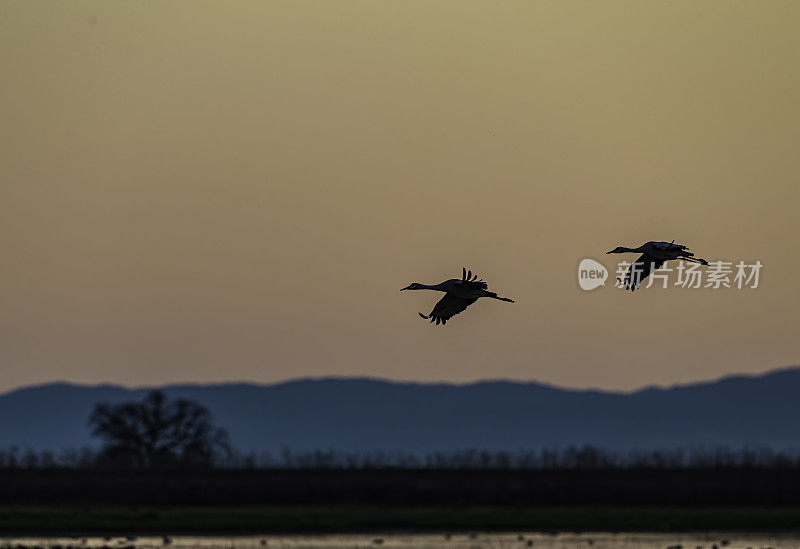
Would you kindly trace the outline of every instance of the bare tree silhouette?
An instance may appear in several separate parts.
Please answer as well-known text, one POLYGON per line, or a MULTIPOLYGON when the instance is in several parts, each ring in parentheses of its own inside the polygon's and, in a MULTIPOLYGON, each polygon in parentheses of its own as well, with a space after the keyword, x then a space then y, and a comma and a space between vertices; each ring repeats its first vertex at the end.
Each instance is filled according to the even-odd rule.
POLYGON ((143 401, 117 404, 100 403, 96 405, 88 421, 94 436, 103 439, 104 444, 97 461, 110 465, 143 468, 156 468, 182 466, 212 466, 221 455, 230 455, 230 448, 227 432, 222 428, 215 425, 208 409, 193 401, 185 399, 168 400, 162 391, 154 390, 147 394, 143 401))

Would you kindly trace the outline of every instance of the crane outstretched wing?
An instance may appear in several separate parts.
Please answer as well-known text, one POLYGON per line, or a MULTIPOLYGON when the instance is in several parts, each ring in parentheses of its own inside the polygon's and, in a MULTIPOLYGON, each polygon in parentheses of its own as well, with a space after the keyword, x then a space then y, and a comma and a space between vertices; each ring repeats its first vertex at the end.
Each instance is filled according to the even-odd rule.
POLYGON ((646 278, 654 271, 659 268, 664 264, 665 260, 661 260, 655 259, 647 255, 641 255, 635 262, 631 264, 623 280, 626 288, 634 291, 641 283, 646 278))
POLYGON ((488 289, 488 284, 481 279, 478 280, 478 274, 473 274, 471 270, 467 271, 467 269, 462 267, 462 278, 460 282, 464 288, 468 288, 472 290, 479 289, 485 290, 488 289))
POLYGON ((431 313, 427 316, 419 313, 421 317, 437 324, 445 324, 453 316, 463 311, 477 300, 477 298, 463 298, 455 296, 451 294, 447 294, 439 300, 434 307, 431 313))

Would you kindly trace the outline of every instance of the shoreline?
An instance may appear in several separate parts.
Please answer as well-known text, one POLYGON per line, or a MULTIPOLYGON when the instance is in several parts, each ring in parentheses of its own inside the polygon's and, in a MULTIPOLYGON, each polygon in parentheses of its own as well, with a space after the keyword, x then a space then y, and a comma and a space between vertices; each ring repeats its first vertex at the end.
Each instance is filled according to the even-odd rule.
POLYGON ((720 532, 800 534, 800 507, 737 507, 551 506, 386 506, 364 505, 334 506, 164 506, 88 506, 76 505, 28 506, 0 506, 0 537, 47 535, 51 536, 134 535, 271 535, 309 535, 393 533, 458 533, 520 531, 547 533, 625 532, 638 533, 720 532))

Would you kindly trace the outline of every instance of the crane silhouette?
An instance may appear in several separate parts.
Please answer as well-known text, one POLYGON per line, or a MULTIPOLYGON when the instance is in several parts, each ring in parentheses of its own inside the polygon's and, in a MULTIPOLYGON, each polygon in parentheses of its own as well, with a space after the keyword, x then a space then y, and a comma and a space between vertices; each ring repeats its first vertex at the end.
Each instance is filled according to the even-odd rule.
POLYGON ((636 248, 629 248, 620 246, 606 253, 639 253, 643 254, 631 265, 622 281, 627 289, 633 291, 638 288, 643 280, 669 260, 680 259, 705 265, 709 265, 705 259, 695 258, 693 253, 684 245, 674 244, 674 239, 672 242, 650 241, 636 248))
POLYGON ((429 315, 418 313, 423 319, 430 319, 430 322, 443 325, 453 316, 463 311, 482 297, 486 297, 508 302, 515 302, 511 299, 499 296, 495 293, 487 290, 488 284, 482 280, 478 280, 478 275, 462 267, 462 279, 450 279, 435 285, 430 285, 414 283, 400 290, 431 290, 445 292, 445 296, 438 301, 429 315))

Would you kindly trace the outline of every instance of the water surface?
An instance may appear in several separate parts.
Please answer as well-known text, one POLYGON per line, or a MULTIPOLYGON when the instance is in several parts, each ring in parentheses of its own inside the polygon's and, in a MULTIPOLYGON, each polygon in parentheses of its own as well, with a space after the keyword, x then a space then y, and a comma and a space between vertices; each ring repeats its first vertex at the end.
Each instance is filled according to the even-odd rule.
POLYGON ((359 548, 460 549, 495 548, 499 549, 533 547, 543 549, 642 549, 647 548, 680 549, 800 549, 800 534, 687 533, 683 534, 640 533, 562 533, 505 532, 501 533, 370 534, 229 536, 185 536, 33 537, 0 537, 0 549, 45 548, 74 549, 191 549, 243 549, 282 548, 286 549, 359 548))

